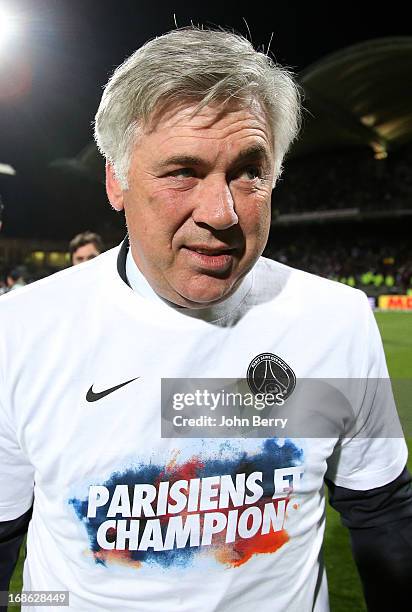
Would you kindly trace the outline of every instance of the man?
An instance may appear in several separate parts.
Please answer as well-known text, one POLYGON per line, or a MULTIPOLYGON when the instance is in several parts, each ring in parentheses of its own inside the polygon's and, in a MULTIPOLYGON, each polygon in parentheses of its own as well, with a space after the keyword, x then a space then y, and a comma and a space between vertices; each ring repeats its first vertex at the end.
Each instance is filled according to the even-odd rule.
POLYGON ((28 272, 25 266, 16 266, 7 274, 6 281, 8 287, 8 291, 13 291, 25 286, 27 280, 28 272))
POLYGON ((76 265, 86 261, 88 261, 96 257, 104 251, 103 241, 99 234, 89 231, 77 234, 72 240, 69 245, 69 250, 71 262, 72 265, 76 265))
MULTIPOLYGON (((389 596, 391 603, 406 590, 410 576, 411 499, 406 446, 402 436, 382 437, 386 422, 396 420, 391 395, 377 393, 376 379, 388 377, 379 334, 364 293, 260 257, 269 233, 271 191, 281 171, 283 157, 297 132, 299 120, 299 93, 289 73, 234 33, 193 29, 174 31, 147 43, 116 70, 105 89, 96 118, 96 141, 107 161, 107 194, 114 209, 125 211, 129 240, 87 265, 66 270, 26 289, 23 296, 7 296, 1 305, 1 378, 0 511, 5 589, 30 514, 24 589, 69 591, 72 610, 178 611, 328 611, 328 593, 321 555, 324 524, 323 480, 327 477, 332 502, 351 531, 354 550, 371 611, 389 596), (197 435, 189 421, 186 437, 178 431, 185 413, 176 401, 173 435, 165 435, 170 425, 166 412, 161 413, 164 385, 194 384, 198 378, 219 385, 221 380, 246 380, 254 398, 276 396, 280 405, 299 396, 300 380, 361 380, 361 393, 351 394, 354 419, 341 418, 334 435, 281 436, 276 423, 263 438, 241 435, 219 437, 212 418, 208 436, 197 435), (11 323, 17 315, 20 321, 18 346, 11 323)), ((211 393, 205 389, 195 396, 206 403, 211 393)))

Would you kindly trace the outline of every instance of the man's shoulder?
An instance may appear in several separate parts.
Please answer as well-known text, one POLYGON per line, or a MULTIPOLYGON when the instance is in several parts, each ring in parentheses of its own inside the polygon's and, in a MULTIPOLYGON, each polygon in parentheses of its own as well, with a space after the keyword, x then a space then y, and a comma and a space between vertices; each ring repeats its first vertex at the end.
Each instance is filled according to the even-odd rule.
POLYGON ((105 272, 116 270, 116 259, 119 248, 118 246, 89 261, 63 270, 21 288, 17 291, 8 293, 2 296, 0 300, 0 312, 1 318, 11 314, 14 318, 18 315, 29 316, 34 315, 39 309, 44 313, 52 311, 58 312, 63 305, 66 311, 70 305, 74 303, 84 302, 90 298, 93 291, 102 285, 106 276, 105 272))
POLYGON ((278 296, 301 301, 307 305, 325 303, 347 304, 351 303, 359 305, 359 301, 366 300, 363 292, 359 290, 329 279, 295 268, 265 257, 260 257, 255 267, 254 275, 257 288, 264 287, 266 291, 271 291, 278 296))

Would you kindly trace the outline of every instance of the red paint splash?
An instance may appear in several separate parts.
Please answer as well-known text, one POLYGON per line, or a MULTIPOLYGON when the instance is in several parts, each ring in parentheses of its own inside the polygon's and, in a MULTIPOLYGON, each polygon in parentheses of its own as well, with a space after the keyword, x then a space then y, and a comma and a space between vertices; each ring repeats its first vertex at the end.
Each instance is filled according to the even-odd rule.
MULTIPOLYGON (((218 540, 219 533, 214 537, 214 541, 211 548, 214 553, 216 560, 232 567, 238 567, 250 560, 253 555, 260 554, 274 553, 290 539, 286 529, 266 534, 258 534, 246 539, 241 538, 237 533, 235 542, 228 544, 224 543, 223 536, 220 543, 218 540)), ((257 504, 263 514, 263 507, 268 503, 272 502, 277 512, 277 506, 280 499, 274 501, 267 497, 263 497, 257 504)), ((283 498, 286 502, 285 517, 289 501, 289 498, 283 498)), ((239 510, 240 514, 247 506, 243 506, 239 510)))
POLYGON ((253 555, 262 554, 274 553, 289 540, 289 536, 285 529, 277 532, 270 532, 264 535, 258 534, 248 539, 237 539, 235 543, 229 545, 225 545, 215 551, 215 556, 218 561, 232 567, 238 567, 250 560, 253 555))
POLYGON ((95 559, 106 562, 113 563, 135 567, 137 569, 142 566, 141 562, 132 560, 131 557, 131 551, 127 550, 104 550, 102 549, 98 551, 93 553, 95 559))

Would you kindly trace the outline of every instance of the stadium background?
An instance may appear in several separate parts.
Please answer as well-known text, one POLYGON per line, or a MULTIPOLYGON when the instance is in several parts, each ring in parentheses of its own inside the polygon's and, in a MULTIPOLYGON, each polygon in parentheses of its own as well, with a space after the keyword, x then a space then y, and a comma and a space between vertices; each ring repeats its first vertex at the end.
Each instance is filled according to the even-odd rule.
MULTIPOLYGON (((405 389, 412 378, 412 269, 411 241, 412 199, 412 38, 402 13, 394 5, 385 13, 377 13, 372 3, 365 3, 353 14, 337 7, 334 17, 326 7, 298 8, 279 6, 273 20, 273 8, 244 13, 247 23, 228 7, 189 10, 180 3, 173 7, 126 0, 119 4, 109 0, 76 2, 17 0, 0 4, 13 10, 24 25, 22 34, 7 55, 0 46, 0 165, 0 192, 6 207, 0 239, 0 272, 24 262, 33 281, 68 265, 67 243, 75 233, 88 229, 101 233, 108 247, 117 244, 124 235, 124 218, 108 208, 103 182, 104 165, 91 140, 91 123, 105 81, 112 68, 144 41, 173 27, 173 11, 178 24, 198 23, 226 25, 252 37, 253 41, 266 49, 274 31, 271 47, 277 60, 294 68, 305 95, 303 133, 285 162, 285 170, 273 194, 273 223, 265 255, 285 263, 363 289, 371 298, 371 306, 386 306, 376 312, 392 378, 406 382, 399 399, 402 416, 408 420, 410 410, 405 389)), ((365 610, 357 574, 351 557, 348 536, 334 510, 328 509, 325 557, 328 572, 332 612, 365 610)), ((20 589, 23 550, 11 589, 20 589)))

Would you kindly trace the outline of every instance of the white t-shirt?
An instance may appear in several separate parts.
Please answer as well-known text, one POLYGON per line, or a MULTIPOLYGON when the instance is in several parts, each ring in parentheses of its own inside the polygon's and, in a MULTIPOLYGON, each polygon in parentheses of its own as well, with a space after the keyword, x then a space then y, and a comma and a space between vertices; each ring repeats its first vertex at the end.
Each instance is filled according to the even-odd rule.
MULTIPOLYGON (((118 247, 85 264, 68 269, 0 299, 0 521, 15 519, 29 509, 34 499, 33 517, 29 527, 24 575, 24 590, 69 590, 72 611, 241 612, 267 609, 279 612, 328 611, 326 579, 320 560, 324 528, 324 474, 339 486, 362 490, 384 485, 398 477, 408 459, 403 438, 362 437, 338 438, 228 438, 161 438, 161 379, 210 378, 244 378, 257 355, 273 355, 300 379, 324 378, 371 379, 388 376, 381 341, 365 295, 358 291, 261 257, 235 293, 224 303, 198 311, 175 307, 157 296, 128 255, 126 269, 130 287, 121 278, 117 269, 118 247)), ((378 409, 376 393, 365 393, 366 411, 378 409)))

